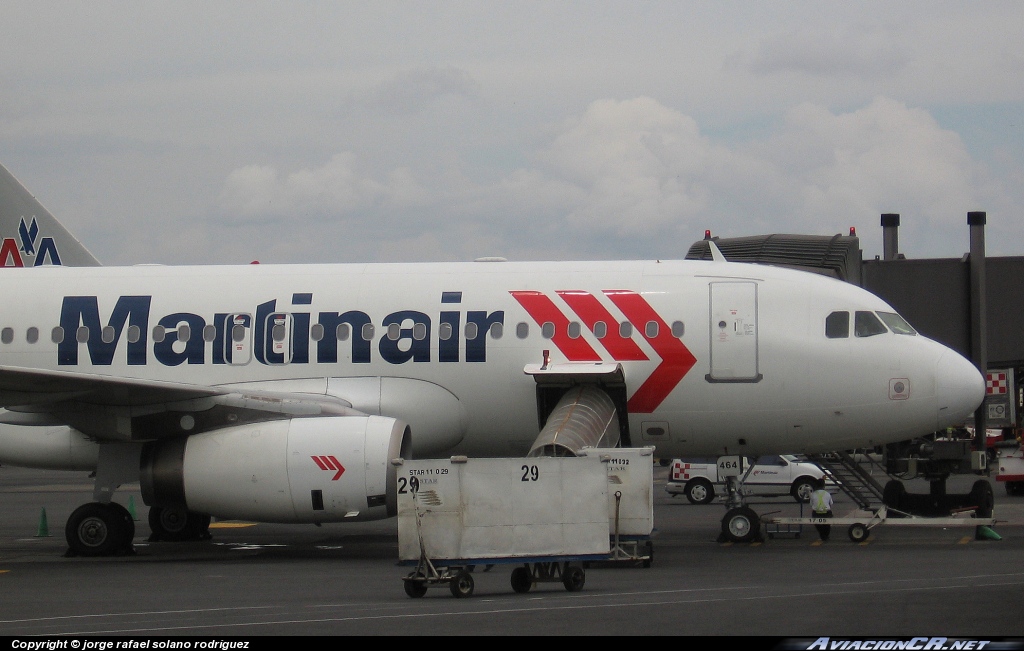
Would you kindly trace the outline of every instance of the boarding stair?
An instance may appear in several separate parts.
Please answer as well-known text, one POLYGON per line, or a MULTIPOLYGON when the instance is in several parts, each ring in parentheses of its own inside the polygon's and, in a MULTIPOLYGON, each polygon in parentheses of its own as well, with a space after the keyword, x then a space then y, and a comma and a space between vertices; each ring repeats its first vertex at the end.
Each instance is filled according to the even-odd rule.
POLYGON ((875 477, 876 473, 887 481, 889 478, 884 469, 871 455, 854 451, 838 451, 814 455, 807 455, 809 460, 819 466, 832 481, 862 509, 872 510, 883 503, 883 487, 875 477))

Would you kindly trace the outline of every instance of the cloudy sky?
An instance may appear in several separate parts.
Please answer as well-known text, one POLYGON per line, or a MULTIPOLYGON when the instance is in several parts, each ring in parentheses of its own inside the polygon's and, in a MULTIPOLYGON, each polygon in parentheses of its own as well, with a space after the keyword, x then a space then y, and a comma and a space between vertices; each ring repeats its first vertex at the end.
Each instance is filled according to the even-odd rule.
POLYGON ((106 264, 465 260, 491 255, 528 259, 680 258, 707 228, 724 237, 774 233, 836 234, 857 227, 866 256, 881 254, 880 212, 901 213, 900 244, 907 257, 958 257, 969 248, 966 212, 987 210, 989 254, 1024 255, 1024 2, 762 2, 516 1, 318 2, 6 2, 0 27, 0 160, 106 264))

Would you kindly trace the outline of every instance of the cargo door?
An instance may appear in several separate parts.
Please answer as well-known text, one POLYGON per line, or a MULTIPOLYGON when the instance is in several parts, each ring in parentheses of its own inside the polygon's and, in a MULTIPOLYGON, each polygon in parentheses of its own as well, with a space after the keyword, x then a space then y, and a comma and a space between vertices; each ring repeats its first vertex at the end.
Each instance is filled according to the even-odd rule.
POLYGON ((759 371, 758 356, 757 283, 749 281, 710 282, 710 368, 706 379, 710 382, 758 382, 762 377, 759 371))

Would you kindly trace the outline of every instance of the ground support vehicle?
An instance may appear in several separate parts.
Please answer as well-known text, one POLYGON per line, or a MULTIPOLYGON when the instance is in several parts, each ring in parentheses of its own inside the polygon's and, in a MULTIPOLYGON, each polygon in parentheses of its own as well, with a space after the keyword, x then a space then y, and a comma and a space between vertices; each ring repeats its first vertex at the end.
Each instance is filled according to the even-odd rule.
POLYGON ((499 459, 396 460, 398 489, 399 563, 415 568, 402 579, 409 597, 424 597, 429 587, 447 584, 454 597, 468 597, 474 590, 473 571, 482 566, 515 565, 509 580, 515 592, 527 592, 538 583, 561 582, 568 591, 581 591, 585 582, 585 563, 626 559, 649 563, 650 559, 620 544, 626 539, 641 540, 645 534, 648 546, 653 525, 653 468, 650 448, 632 449, 587 449, 579 457, 499 459), (610 483, 617 487, 610 493, 610 483))
MULTIPOLYGON (((793 455, 768 455, 752 461, 744 456, 740 458, 740 474, 742 478, 738 489, 743 496, 790 496, 800 502, 806 501, 813 490, 815 481, 825 478, 825 472, 815 464, 804 461, 793 455)), ((719 466, 717 458, 673 459, 666 490, 671 496, 684 495, 692 504, 705 504, 727 494, 727 477, 719 466)))
POLYGON ((788 525, 813 525, 826 524, 834 526, 848 526, 847 533, 851 541, 858 543, 866 541, 872 529, 882 525, 912 527, 932 526, 943 527, 991 527, 997 521, 993 518, 972 517, 974 509, 967 509, 960 513, 945 517, 920 517, 892 509, 883 505, 872 514, 861 516, 824 518, 820 517, 779 517, 763 518, 764 524, 777 526, 788 525))
POLYGON ((997 453, 996 465, 997 469, 996 480, 1004 483, 1007 495, 1024 495, 1024 452, 1019 441, 1003 441, 996 446, 997 453))

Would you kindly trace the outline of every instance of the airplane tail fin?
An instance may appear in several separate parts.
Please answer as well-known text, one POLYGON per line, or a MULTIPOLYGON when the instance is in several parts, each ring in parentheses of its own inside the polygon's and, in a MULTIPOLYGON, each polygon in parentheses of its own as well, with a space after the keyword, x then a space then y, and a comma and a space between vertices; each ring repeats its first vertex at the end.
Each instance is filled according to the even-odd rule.
POLYGON ((45 208, 35 198, 4 166, 0 164, 0 261, 0 267, 23 267, 49 265, 82 266, 100 266, 100 262, 45 208))

